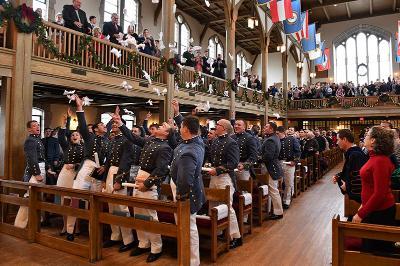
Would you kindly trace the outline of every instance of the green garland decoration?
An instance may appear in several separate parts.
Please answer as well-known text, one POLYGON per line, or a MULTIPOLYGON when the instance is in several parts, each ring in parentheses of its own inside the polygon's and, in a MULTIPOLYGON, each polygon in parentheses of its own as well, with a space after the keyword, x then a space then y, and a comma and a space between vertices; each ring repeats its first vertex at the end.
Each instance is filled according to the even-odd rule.
POLYGON ((32 33, 36 31, 39 26, 42 22, 40 15, 36 12, 34 12, 32 8, 27 6, 25 3, 16 8, 14 13, 13 14, 14 23, 19 31, 19 32, 26 33, 32 33))

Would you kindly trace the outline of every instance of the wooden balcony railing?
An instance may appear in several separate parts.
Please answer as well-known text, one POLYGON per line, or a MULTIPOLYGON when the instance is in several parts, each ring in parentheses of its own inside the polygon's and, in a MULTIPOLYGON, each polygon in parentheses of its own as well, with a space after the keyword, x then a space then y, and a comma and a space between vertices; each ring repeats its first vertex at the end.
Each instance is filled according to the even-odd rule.
POLYGON ((240 85, 239 84, 236 95, 236 99, 238 99, 241 101, 243 101, 256 104, 264 104, 265 102, 264 95, 262 91, 260 91, 254 90, 250 88, 246 88, 240 85))
POLYGON ((285 102, 283 98, 277 98, 270 95, 268 99, 269 110, 270 108, 273 112, 276 111, 280 112, 280 116, 281 115, 287 111, 287 104, 285 104, 285 102))
POLYGON ((338 98, 334 97, 321 99, 313 99, 293 100, 289 101, 289 110, 310 109, 317 109, 340 108, 347 109, 360 107, 358 108, 381 106, 400 106, 400 95, 382 95, 380 96, 370 96, 348 97, 338 98))
POLYGON ((179 84, 179 87, 188 89, 200 92, 208 93, 211 95, 215 95, 219 96, 230 97, 230 90, 228 87, 228 83, 226 80, 222 79, 206 74, 202 73, 200 74, 195 72, 193 68, 183 66, 180 70, 178 74, 180 80, 178 80, 179 84))
POLYGON ((8 48, 6 47, 7 43, 7 33, 8 23, 6 22, 5 21, 2 27, 0 27, 0 47, 3 48, 8 48))
POLYGON ((87 35, 81 33, 49 22, 43 21, 46 27, 47 39, 52 41, 55 45, 55 50, 51 51, 39 42, 38 36, 33 35, 33 44, 32 48, 33 55, 38 57, 55 60, 63 60, 81 67, 111 71, 126 76, 139 79, 143 79, 143 74, 142 70, 146 71, 150 76, 155 77, 153 82, 161 83, 165 83, 162 73, 157 75, 161 63, 159 58, 140 53, 136 53, 131 49, 114 44, 108 41, 92 37, 91 44, 94 50, 86 49, 81 49, 80 45, 83 43, 87 35), (134 54, 138 54, 138 60, 134 60, 126 67, 122 69, 117 68, 126 63, 134 54), (119 50, 121 54, 119 58, 110 51, 114 48, 119 50), (58 54, 54 54, 57 50, 58 54))

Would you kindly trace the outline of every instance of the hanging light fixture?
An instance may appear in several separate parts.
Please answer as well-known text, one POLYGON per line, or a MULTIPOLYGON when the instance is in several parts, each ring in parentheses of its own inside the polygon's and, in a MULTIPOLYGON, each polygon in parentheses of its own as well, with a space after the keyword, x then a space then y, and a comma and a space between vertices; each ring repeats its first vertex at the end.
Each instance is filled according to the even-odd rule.
POLYGON ((310 72, 310 77, 313 78, 317 77, 316 76, 316 73, 312 72, 311 74, 310 72))
POLYGON ((154 4, 158 4, 159 2, 159 0, 152 0, 153 5, 154 4))

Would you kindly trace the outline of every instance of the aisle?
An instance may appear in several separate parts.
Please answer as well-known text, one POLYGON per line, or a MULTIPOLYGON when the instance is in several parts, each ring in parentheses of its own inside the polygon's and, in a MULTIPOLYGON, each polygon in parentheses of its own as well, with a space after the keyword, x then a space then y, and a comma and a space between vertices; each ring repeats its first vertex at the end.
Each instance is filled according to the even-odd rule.
MULTIPOLYGON (((233 251, 224 254, 218 258, 217 265, 314 265, 321 266, 331 264, 331 220, 334 215, 343 213, 343 197, 336 186, 331 183, 330 178, 332 174, 340 171, 341 166, 337 166, 321 180, 295 200, 289 210, 285 211, 283 220, 264 222, 263 227, 255 227, 251 236, 247 236, 243 246, 233 251)), ((0 234, 0 253, 2 257, 0 265, 94 265, 81 258, 35 244, 29 244, 25 241, 6 235, 0 234)), ((143 265, 174 265, 176 260, 171 256, 171 252, 166 253, 157 263, 145 264, 145 256, 135 257, 129 257, 127 253, 119 254, 115 248, 114 250, 103 250, 104 260, 95 264, 99 265, 143 265)), ((202 258, 203 265, 213 265, 206 254, 202 258)))

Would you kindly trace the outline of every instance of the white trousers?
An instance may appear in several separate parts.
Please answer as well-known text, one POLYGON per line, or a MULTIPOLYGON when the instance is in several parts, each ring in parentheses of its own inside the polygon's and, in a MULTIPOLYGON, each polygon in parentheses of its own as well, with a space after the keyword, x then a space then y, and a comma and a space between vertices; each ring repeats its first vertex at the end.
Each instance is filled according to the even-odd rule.
MULTIPOLYGON (((26 228, 26 227, 28 223, 28 216, 29 208, 25 206, 20 206, 15 220, 14 225, 15 226, 19 228, 26 228)), ((40 174, 43 178, 43 180, 41 181, 36 180, 35 176, 31 176, 29 183, 39 184, 40 183, 45 184, 46 182, 46 177, 45 173, 46 173, 45 167, 45 163, 43 162, 39 163, 40 173, 40 174)), ((24 198, 29 197, 29 193, 27 191, 24 195, 24 198)))
MULTIPOLYGON (((196 213, 190 215, 190 265, 192 266, 196 266, 200 265, 200 261, 199 242, 199 237, 197 225, 196 220, 196 213)), ((174 201, 176 201, 176 186, 172 179, 171 179, 170 183, 174 201)), ((175 214, 175 216, 175 221, 177 218, 175 214)))
POLYGON ((209 187, 212 188, 225 189, 225 186, 229 185, 230 187, 230 218, 229 216, 230 222, 230 235, 232 239, 235 238, 239 238, 241 237, 240 233, 237 219, 235 211, 232 206, 233 196, 235 190, 230 176, 228 175, 230 174, 222 174, 218 176, 211 176, 210 184, 209 187))
MULTIPOLYGON (((75 189, 86 190, 90 191, 101 192, 102 188, 102 182, 93 178, 90 176, 96 168, 96 163, 93 161, 89 160, 85 160, 80 170, 77 175, 76 180, 74 180, 72 188, 75 189)), ((75 231, 74 230, 76 219, 76 217, 68 216, 67 219, 67 233, 71 234, 75 231)))
POLYGON ((282 202, 278 187, 279 185, 279 180, 274 180, 270 177, 269 176, 268 189, 270 190, 268 190, 272 203, 273 207, 273 211, 275 215, 282 215, 283 213, 282 202))
POLYGON ((236 172, 235 171, 237 179, 240 180, 246 180, 246 181, 250 179, 250 171, 248 170, 245 170, 236 172))
POLYGON ((285 185, 284 194, 283 200, 284 204, 290 205, 291 201, 291 197, 293 196, 294 192, 294 180, 295 170, 295 166, 291 166, 287 164, 282 164, 283 170, 283 176, 285 185))
MULTIPOLYGON (((122 227, 114 225, 110 225, 112 232, 111 236, 111 240, 116 241, 120 241, 122 238, 124 245, 129 244, 133 242, 133 236, 131 228, 122 227)), ((113 177, 118 171, 118 167, 114 166, 111 166, 108 172, 106 183, 106 193, 111 193, 121 195, 127 195, 127 188, 125 187, 117 191, 113 191, 113 186, 114 182, 113 177)), ((108 204, 109 208, 109 213, 126 217, 130 217, 129 207, 115 204, 108 204)))
MULTIPOLYGON (((141 230, 137 230, 137 235, 139 242, 138 248, 147 248, 151 247, 151 253, 156 254, 162 252, 162 240, 160 234, 149 233, 141 230)), ((151 189, 145 192, 142 192, 136 189, 133 191, 133 196, 141 198, 153 199, 158 200, 158 194, 156 186, 153 186, 151 189)), ((157 211, 155 210, 140 208, 134 208, 134 213, 145 216, 150 216, 153 221, 158 221, 157 211)))

